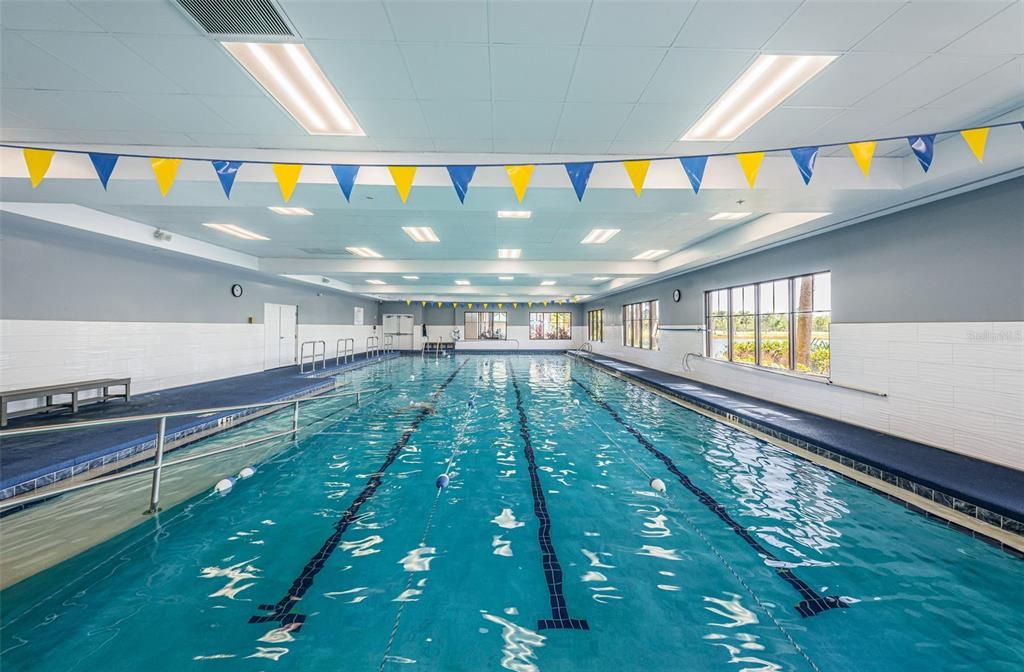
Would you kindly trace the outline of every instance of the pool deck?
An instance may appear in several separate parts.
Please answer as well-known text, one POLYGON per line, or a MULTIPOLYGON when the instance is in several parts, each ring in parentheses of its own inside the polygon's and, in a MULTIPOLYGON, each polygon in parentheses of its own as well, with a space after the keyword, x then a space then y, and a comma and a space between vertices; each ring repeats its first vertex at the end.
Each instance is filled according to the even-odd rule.
MULTIPOLYGON (((328 391, 336 387, 332 375, 364 366, 377 360, 358 355, 350 363, 302 374, 297 365, 136 395, 129 402, 113 401, 82 406, 77 414, 58 412, 13 418, 6 429, 11 430, 54 424, 71 423, 93 420, 285 400, 328 391)), ((155 439, 156 422, 139 422, 79 429, 72 432, 60 432, 0 438, 0 500, 115 462, 152 447, 155 439)), ((238 417, 249 414, 243 410, 198 417, 192 416, 168 418, 166 430, 168 440, 173 441, 217 428, 219 420, 231 416, 238 417)), ((398 357, 396 352, 383 359, 398 357)))
POLYGON ((1024 534, 1024 472, 767 401, 747 395, 605 356, 583 353, 582 357, 595 365, 648 385, 670 395, 715 413, 737 419, 741 423, 862 472, 1016 534, 1024 534))

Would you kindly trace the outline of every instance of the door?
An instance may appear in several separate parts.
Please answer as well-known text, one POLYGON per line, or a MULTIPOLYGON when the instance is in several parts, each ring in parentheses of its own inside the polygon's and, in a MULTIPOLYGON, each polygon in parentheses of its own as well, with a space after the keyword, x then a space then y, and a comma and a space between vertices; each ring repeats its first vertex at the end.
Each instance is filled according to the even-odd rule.
POLYGON ((297 319, 297 306, 293 305, 274 304, 266 303, 264 307, 265 353, 264 370, 296 364, 297 319))
POLYGON ((383 315, 383 334, 393 336, 394 349, 405 350, 409 350, 413 349, 414 337, 414 319, 412 315, 390 314, 383 315))

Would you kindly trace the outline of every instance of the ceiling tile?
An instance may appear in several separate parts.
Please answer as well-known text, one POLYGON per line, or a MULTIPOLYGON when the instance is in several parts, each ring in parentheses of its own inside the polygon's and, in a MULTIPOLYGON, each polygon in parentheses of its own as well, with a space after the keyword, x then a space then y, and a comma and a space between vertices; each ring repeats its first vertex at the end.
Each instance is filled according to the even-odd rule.
POLYGON ((45 3, 45 11, 39 11, 41 4, 38 0, 4 0, 0 5, 0 22, 6 29, 27 30, 102 32, 103 29, 70 3, 63 0, 50 0, 45 3))
POLYGON ((904 4, 903 0, 856 0, 804 3, 771 38, 764 48, 770 50, 808 52, 826 52, 845 51, 869 34, 872 30, 881 24, 904 4))
POLYGON ((379 140, 385 138, 424 138, 430 136, 430 132, 417 101, 403 101, 370 99, 366 100, 352 99, 347 102, 367 135, 379 140))
POLYGON ((415 88, 419 97, 424 99, 479 100, 491 100, 488 46, 484 45, 453 45, 409 44, 400 45, 415 88))
POLYGON ((551 144, 550 140, 531 138, 520 138, 504 139, 496 137, 493 142, 494 151, 499 153, 516 154, 530 153, 533 154, 545 154, 549 152, 551 144))
POLYGON ((612 102, 631 103, 637 101, 665 54, 666 49, 655 47, 582 47, 580 51, 566 100, 589 102, 612 102))
POLYGON ((971 2, 928 2, 908 3, 877 29, 853 48, 859 51, 912 51, 935 52, 961 37, 1009 5, 1011 0, 971 0, 971 2))
POLYGON ((588 139, 581 140, 577 139, 556 139, 552 144, 551 153, 556 154, 579 155, 597 155, 606 153, 611 143, 607 141, 588 139))
POLYGON ((963 56, 947 54, 938 54, 932 56, 861 100, 856 104, 856 108, 865 108, 885 106, 895 108, 914 108, 930 103, 946 94, 1006 62, 1007 58, 999 56, 963 56))
POLYGON ((360 0, 356 2, 312 2, 308 0, 277 0, 284 12, 300 35, 307 39, 327 39, 377 41, 395 39, 384 4, 378 0, 360 0))
POLYGON ((183 13, 177 9, 174 2, 140 2, 136 0, 78 0, 73 3, 75 7, 108 32, 144 34, 174 34, 195 35, 198 29, 183 13))
POLYGON ((22 37, 21 33, 10 31, 3 31, 0 43, 0 66, 5 77, 11 77, 24 83, 27 87, 41 89, 96 90, 101 88, 98 84, 22 37))
POLYGON ((567 102, 564 107, 556 136, 557 140, 580 140, 593 139, 603 141, 606 146, 611 140, 615 139, 634 106, 630 104, 614 103, 577 103, 567 102))
POLYGON ((161 123, 130 103, 121 95, 113 93, 26 90, 5 90, 1 109, 30 120, 36 128, 142 131, 149 130, 167 130, 161 123), (103 114, 81 115, 80 110, 103 110, 103 114))
POLYGON ((663 0, 601 0, 593 3, 583 40, 586 45, 613 45, 666 46, 671 45, 696 2, 667 2, 663 0))
POLYGON ((431 136, 435 138, 463 138, 476 139, 492 137, 492 126, 491 103, 487 101, 465 101, 461 102, 441 101, 424 101, 419 102, 431 136))
POLYGON ((877 107, 843 111, 816 129, 809 129, 806 139, 808 144, 843 143, 884 137, 882 130, 886 125, 908 113, 910 108, 877 107))
POLYGON ((1024 56, 1018 58, 980 76, 969 80, 966 84, 929 103, 928 108, 954 108, 980 110, 994 108, 1013 109, 1024 105, 1024 56))
POLYGON ((218 43, 202 37, 150 36, 118 35, 118 40, 165 75, 183 90, 198 94, 225 95, 265 95, 262 89, 218 43))
POLYGON ((564 101, 569 85, 578 49, 564 46, 491 45, 490 49, 493 96, 495 100, 564 101))
POLYGON ((686 107, 707 107, 744 71, 757 52, 740 50, 692 49, 670 49, 643 94, 642 100, 646 103, 678 103, 686 107))
MULTIPOLYGON (((254 134, 307 135, 300 125, 269 96, 224 96, 202 95, 198 97, 201 102, 214 111, 230 123, 236 134, 254 134)), ((262 146, 261 142, 256 146, 262 146)))
POLYGON ((943 53, 978 54, 1009 54, 1020 55, 1024 54, 1024 2, 1018 1, 961 37, 943 49, 943 53))
POLYGON ((654 156, 664 154, 672 143, 656 141, 634 140, 617 140, 612 142, 607 152, 614 155, 631 156, 654 156))
POLYGON ((64 63, 98 83, 104 91, 156 92, 175 93, 184 90, 112 36, 108 34, 35 32, 25 34, 26 38, 64 63))
POLYGON ((850 106, 927 58, 927 54, 911 53, 849 52, 839 57, 789 98, 785 104, 796 106, 830 106, 843 107, 850 106))
POLYGON ((414 99, 416 95, 401 52, 396 43, 384 42, 354 42, 311 40, 306 43, 321 68, 344 98, 414 99))
POLYGON ((124 93, 123 98, 165 124, 165 126, 182 132, 225 133, 235 132, 235 126, 208 107, 196 97, 188 94, 144 94, 124 93))
POLYGON ((760 49, 785 22, 802 3, 796 0, 788 1, 769 0, 753 1, 702 2, 697 5, 687 20, 675 42, 675 46, 723 48, 760 49))
POLYGON ((562 112, 563 103, 543 103, 508 101, 495 101, 493 105, 493 134, 495 139, 528 138, 542 140, 548 144, 555 135, 562 112))
POLYGON ((450 137, 446 138, 435 138, 434 142, 436 151, 443 152, 468 153, 489 153, 493 151, 493 142, 488 138, 478 139, 455 137, 450 137))
POLYGON ((386 0, 385 5, 397 40, 404 42, 471 43, 484 43, 488 42, 487 4, 483 2, 467 2, 463 0, 386 0))
POLYGON ((771 111, 738 138, 744 142, 753 142, 761 144, 765 148, 790 145, 812 144, 810 131, 822 126, 842 112, 841 108, 821 108, 815 107, 807 108, 783 106, 771 111))
POLYGON ((576 45, 580 43, 591 5, 590 0, 560 0, 556 2, 526 2, 502 0, 496 1, 490 0, 489 6, 490 44, 529 44, 576 45))
POLYGON ((675 104, 640 104, 635 106, 616 139, 622 141, 659 141, 664 145, 676 141, 702 112, 703 107, 694 107, 687 109, 675 104))

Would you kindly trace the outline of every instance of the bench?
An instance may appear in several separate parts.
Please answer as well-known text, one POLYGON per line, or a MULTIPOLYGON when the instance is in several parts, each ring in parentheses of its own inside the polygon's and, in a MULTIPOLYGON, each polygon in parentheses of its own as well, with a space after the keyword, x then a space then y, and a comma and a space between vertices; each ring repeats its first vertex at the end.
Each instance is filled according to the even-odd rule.
POLYGON ((131 378, 108 378, 95 380, 45 386, 0 392, 0 427, 6 427, 10 418, 63 409, 70 409, 72 413, 76 413, 79 407, 86 404, 98 402, 105 402, 111 399, 122 398, 126 401, 130 401, 131 378), (8 405, 14 401, 43 400, 43 405, 16 411, 8 411, 8 405), (84 399, 78 397, 82 391, 99 390, 102 394, 84 399), (69 395, 70 399, 66 401, 56 401, 55 397, 69 395), (123 392, 111 393, 110 388, 123 388, 123 392))

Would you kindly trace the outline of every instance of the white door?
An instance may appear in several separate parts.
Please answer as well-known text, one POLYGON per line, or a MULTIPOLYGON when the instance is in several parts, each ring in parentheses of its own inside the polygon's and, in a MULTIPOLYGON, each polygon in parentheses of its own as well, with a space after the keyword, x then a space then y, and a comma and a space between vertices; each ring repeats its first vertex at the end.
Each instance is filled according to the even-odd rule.
POLYGON ((414 327, 412 315, 390 314, 383 315, 383 332, 385 336, 389 335, 393 337, 394 348, 401 350, 409 350, 413 349, 414 337, 413 331, 414 327))
POLYGON ((264 370, 296 364, 297 318, 297 306, 266 303, 264 307, 265 353, 264 370))

